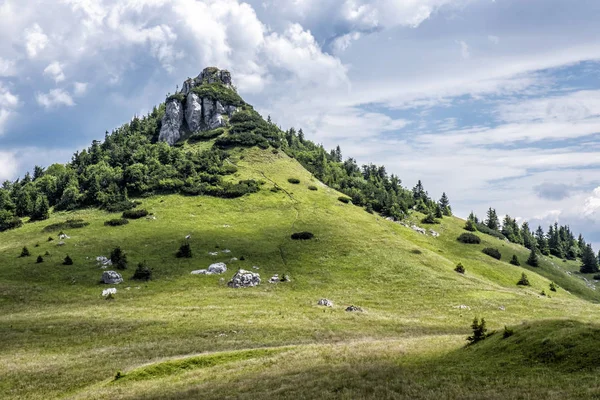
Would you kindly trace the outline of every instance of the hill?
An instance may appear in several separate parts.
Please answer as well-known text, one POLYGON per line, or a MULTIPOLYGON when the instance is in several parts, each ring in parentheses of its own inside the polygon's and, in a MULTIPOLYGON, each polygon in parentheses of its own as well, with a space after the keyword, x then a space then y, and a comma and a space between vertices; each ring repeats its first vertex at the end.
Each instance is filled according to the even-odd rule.
MULTIPOLYGON (((162 187, 133 191, 115 183, 114 200, 92 204, 82 201, 70 210, 54 210, 46 220, 25 222, 22 227, 0 232, 0 365, 0 392, 3 398, 427 398, 592 398, 598 394, 597 343, 598 293, 567 271, 577 264, 541 256, 540 268, 510 265, 513 253, 524 263, 530 252, 525 248, 476 231, 480 244, 464 244, 457 241, 466 221, 445 215, 436 226, 422 224, 425 214, 412 210, 398 223, 385 212, 395 207, 383 204, 372 212, 339 199, 347 196, 326 185, 304 167, 311 153, 326 155, 318 146, 307 143, 302 151, 290 151, 284 144, 285 136, 267 139, 253 127, 250 132, 231 133, 235 120, 213 137, 203 131, 198 141, 189 132, 174 148, 149 140, 133 150, 153 152, 171 161, 154 166, 156 172, 183 160, 206 168, 181 186, 201 191, 169 191, 163 177, 162 187), (129 267, 119 271, 125 281, 115 286, 100 283, 104 270, 96 258, 107 256, 118 246, 128 255, 129 267), (107 226, 104 222, 122 217, 108 205, 136 201, 134 210, 147 210, 149 215, 120 226, 107 226), (498 332, 478 344, 464 347, 473 317, 485 317, 489 328, 498 332), (234 290, 225 284, 239 268, 261 274, 261 285, 234 290), (218 262, 228 265, 224 275, 199 275, 190 273, 218 262), (138 263, 144 262, 153 273, 150 281, 132 279, 138 263), (244 134, 258 143, 234 143, 225 138, 244 134), (189 243, 193 257, 175 257, 179 247, 189 243), (486 246, 500 249, 500 261, 481 252, 486 246), (292 240, 291 235, 302 231, 314 234, 311 240, 292 240), (412 224, 439 232, 439 237, 411 229, 412 224), (268 283, 274 274, 289 276, 290 282, 268 283), (502 338, 503 326, 515 327, 513 336, 502 338), (531 286, 515 284, 526 271, 531 286), (111 300, 102 296, 103 289, 117 288, 111 300), (320 298, 332 300, 333 308, 316 305, 320 298), (200 174, 216 177, 208 187, 200 174), (459 261, 466 269, 463 275, 454 270, 459 261), (345 311, 352 304, 364 312, 345 311), (551 281, 559 285, 556 292, 550 291, 551 281), (20 257, 24 246, 32 255, 20 257), (63 265, 67 254, 74 264, 63 265)), ((110 143, 155 135, 159 124, 150 132, 145 128, 163 117, 159 107, 154 118, 142 121, 137 129, 123 128, 110 143)), ((110 168, 118 148, 96 144, 89 157, 103 157, 110 168)), ((402 199, 406 189, 396 188, 384 192, 402 199)), ((80 181, 79 192, 85 199, 90 188, 80 181)), ((389 177, 370 184, 384 189, 389 177)))

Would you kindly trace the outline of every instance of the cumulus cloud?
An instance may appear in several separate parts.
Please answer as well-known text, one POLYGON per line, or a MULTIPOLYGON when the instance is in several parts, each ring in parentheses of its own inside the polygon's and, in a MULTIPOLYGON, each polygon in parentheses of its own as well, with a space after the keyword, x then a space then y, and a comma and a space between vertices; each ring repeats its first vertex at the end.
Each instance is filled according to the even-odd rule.
POLYGON ((13 114, 14 115, 14 111, 19 105, 19 97, 11 92, 10 90, 3 86, 0 81, 0 135, 4 134, 5 126, 13 114))
MULTIPOLYGON (((18 165, 15 156, 13 152, 0 151, 0 182, 9 179, 13 178, 18 169, 18 165)), ((1 127, 2 112, 0 110, 0 125, 1 127)))
POLYGON ((534 190, 537 196, 544 199, 553 200, 562 200, 567 198, 571 196, 572 187, 566 184, 547 182, 545 182, 534 187, 534 190))
POLYGON ((55 61, 50 64, 44 69, 43 74, 51 78, 57 83, 61 82, 61 81, 65 80, 65 76, 60 63, 56 61, 55 61))
POLYGON ((36 93, 36 99, 37 103, 46 109, 54 108, 61 106, 74 106, 75 104, 70 94, 62 89, 53 89, 46 93, 36 93))
POLYGON ((44 33, 41 27, 36 22, 32 26, 25 31, 25 43, 27 54, 30 58, 34 57, 47 46, 49 41, 48 37, 44 33))
POLYGON ((14 61, 4 59, 0 57, 0 77, 8 77, 12 76, 16 73, 14 61))
POLYGON ((596 187, 598 188, 594 189, 590 196, 587 197, 584 203, 583 210, 583 215, 587 217, 592 218, 596 220, 600 220, 600 187, 596 187))
POLYGON ((84 95, 87 91, 88 85, 88 83, 82 82, 74 82, 73 87, 74 85, 74 95, 76 96, 80 96, 84 95))

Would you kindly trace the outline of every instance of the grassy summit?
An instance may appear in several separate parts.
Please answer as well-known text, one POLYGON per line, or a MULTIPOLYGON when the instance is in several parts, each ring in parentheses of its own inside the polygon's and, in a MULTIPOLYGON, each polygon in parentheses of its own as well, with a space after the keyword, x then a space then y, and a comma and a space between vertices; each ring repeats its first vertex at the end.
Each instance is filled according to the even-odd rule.
POLYGON ((425 191, 415 198, 382 170, 368 165, 365 180, 352 164, 295 135, 288 136, 247 106, 232 117, 227 127, 184 140, 173 148, 153 142, 160 108, 149 118, 133 122, 102 144, 96 143, 68 168, 50 167, 51 172, 16 189, 15 198, 42 186, 37 182, 58 181, 56 192, 48 191, 48 201, 54 208, 46 220, 33 221, 23 213, 21 225, 0 233, 0 394, 1 398, 295 398, 492 398, 592 398, 598 395, 598 320, 600 295, 569 271, 577 270, 579 262, 539 256, 539 268, 526 265, 529 249, 476 231, 476 243, 459 243, 466 222, 456 217, 408 210, 432 208, 425 191), (232 289, 226 284, 239 268, 260 274, 263 283, 254 288, 232 289), (465 347, 473 317, 484 317, 494 334, 479 343, 465 347), (126 255, 128 268, 102 267, 117 246, 126 255), (229 268, 224 275, 190 274, 221 261, 229 268), (123 276, 122 284, 100 284, 103 271, 113 269, 123 276), (411 224, 439 232, 439 237, 414 231, 411 224), (482 253, 487 247, 499 250, 500 260, 482 253), (289 282, 268 283, 273 275, 289 276, 289 282), (333 301, 334 307, 316 306, 321 297, 333 301), (516 285, 525 271, 531 286, 516 285), (150 280, 133 279, 138 267, 150 280), (364 312, 345 312, 350 304, 361 308, 364 312), (403 217, 404 226, 383 216, 403 217), (514 254, 522 262, 520 267, 510 263, 514 254), (514 330, 511 336, 503 338, 504 327, 514 330), (113 204, 135 209, 117 211, 113 204), (455 271, 458 262, 464 266, 463 274, 455 271), (327 178, 330 186, 322 184, 317 177, 327 178), (185 246, 186 257, 175 256, 185 246), (74 264, 63 265, 67 254, 74 264), (439 224, 423 224, 430 217, 439 224), (31 255, 21 257, 25 246, 31 255), (102 292, 114 286, 116 293, 102 292))

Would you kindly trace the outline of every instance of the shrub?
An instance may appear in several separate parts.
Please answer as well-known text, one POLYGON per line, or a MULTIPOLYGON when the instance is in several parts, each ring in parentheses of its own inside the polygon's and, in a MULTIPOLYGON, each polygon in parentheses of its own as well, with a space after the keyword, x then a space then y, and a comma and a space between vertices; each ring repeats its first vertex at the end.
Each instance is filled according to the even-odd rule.
POLYGON ((122 218, 133 219, 139 219, 145 217, 149 214, 147 210, 145 209, 136 209, 132 210, 128 210, 124 212, 123 211, 122 218))
POLYGON ((463 274, 465 273, 465 269, 462 263, 458 263, 454 270, 455 271, 458 273, 463 274))
POLYGON ((151 279, 152 277, 152 271, 147 265, 145 261, 143 262, 138 264, 133 276, 132 279, 137 280, 142 280, 147 281, 151 279))
POLYGON ((49 251, 46 251, 44 255, 46 256, 50 256, 50 255, 49 251))
POLYGON ((106 211, 111 212, 121 212, 125 211, 130 210, 136 207, 136 203, 127 200, 123 200, 125 201, 121 201, 112 203, 105 204, 103 207, 106 211))
POLYGON ((129 223, 129 220, 124 218, 119 218, 115 219, 112 219, 104 222, 104 225, 107 226, 120 226, 125 225, 129 223))
POLYGON ((477 317, 475 317, 472 323, 471 327, 474 333, 466 339, 469 341, 469 344, 474 344, 485 339, 488 335, 485 321, 482 317, 480 323, 477 317))
POLYGON ((202 98, 207 98, 218 101, 226 105, 233 105, 238 107, 245 104, 241 97, 233 90, 229 88, 218 82, 212 83, 204 83, 201 85, 193 88, 192 92, 196 94, 202 98))
POLYGON ((115 377, 114 380, 118 380, 122 378, 122 377, 126 375, 124 374, 120 371, 117 371, 116 375, 115 373, 115 377))
POLYGON ((418 249, 415 249, 411 250, 412 255, 413 254, 417 254, 418 255, 422 254, 422 251, 418 249))
POLYGON ((440 222, 434 217, 436 216, 432 213, 428 213, 421 221, 422 223, 427 224, 437 224, 440 222))
POLYGON ((520 266, 520 263, 516 255, 513 255, 512 260, 511 258, 510 264, 517 266, 520 266))
POLYGON ((481 251, 485 254, 498 260, 502 259, 501 258, 501 254, 499 250, 494 248, 485 248, 481 251))
POLYGON ((375 213, 374 212, 374 210, 372 205, 369 201, 369 204, 368 202, 365 208, 366 212, 370 213, 371 214, 375 213))
POLYGON ((549 287, 550 291, 557 292, 557 285, 553 282, 552 281, 549 285, 549 287))
POLYGON ((128 264, 127 257, 126 253, 119 247, 117 247, 111 251, 110 258, 112 265, 116 268, 120 270, 124 270, 127 269, 128 264))
POLYGON ((0 232, 18 228, 22 226, 23 224, 22 220, 20 218, 16 217, 10 217, 6 219, 0 219, 0 232))
POLYGON ((44 261, 43 257, 40 254, 37 258, 36 263, 43 263, 44 261))
POLYGON ((192 252, 190 244, 186 242, 181 245, 176 254, 177 259, 178 258, 191 258, 192 256, 192 252))
POLYGON ((530 253, 530 255, 527 261, 527 264, 533 267, 538 267, 539 265, 539 260, 536 252, 535 249, 532 249, 530 253))
POLYGON ((506 326, 504 327, 503 338, 505 339, 513 335, 514 334, 514 330, 506 326))
POLYGON ((282 190, 281 189, 281 188, 277 186, 275 186, 271 188, 270 191, 276 193, 282 190))
POLYGON ((225 129, 223 128, 218 128, 212 130, 206 131, 202 131, 194 134, 189 137, 188 140, 191 144, 192 143, 203 141, 206 141, 217 137, 220 136, 225 133, 225 129))
POLYGON ((168 96, 166 100, 167 102, 171 100, 179 100, 177 101, 182 102, 185 100, 186 96, 182 93, 178 93, 168 96))
POLYGON ((476 225, 473 221, 469 219, 465 224, 464 229, 468 231, 473 232, 477 231, 477 229, 476 225))
POLYGON ((521 277, 517 283, 517 285, 526 286, 530 286, 530 284, 527 275, 523 272, 521 276, 521 277))
POLYGON ((308 188, 309 190, 313 191, 317 191, 318 189, 317 187, 313 185, 309 185, 308 188))
POLYGON ((67 254, 63 262, 63 265, 73 265, 73 262, 72 258, 68 255, 67 254))
POLYGON ((597 274, 593 276, 593 279, 596 280, 600 280, 600 274, 597 274))
POLYGON ((313 238, 314 236, 314 234, 310 232, 304 231, 303 232, 293 233, 290 237, 294 240, 309 240, 313 238))
POLYGON ((347 204, 350 203, 351 199, 347 197, 343 196, 339 196, 341 197, 338 197, 338 200, 343 203, 347 204))
POLYGON ((89 225, 89 222, 86 222, 82 219, 68 219, 66 221, 49 225, 42 230, 45 232, 61 231, 64 229, 73 229, 82 228, 89 225))
POLYGON ((235 173, 239 170, 238 169, 235 165, 227 164, 228 165, 224 165, 221 169, 221 173, 224 175, 230 175, 235 173))
POLYGON ((288 178, 288 182, 294 184, 299 184, 300 182, 301 181, 297 178, 288 178))
POLYGON ((26 257, 30 256, 30 252, 27 247, 23 247, 22 251, 21 252, 20 257, 26 257))
POLYGON ((542 290, 540 294, 542 296, 546 296, 546 294, 545 290, 542 290))
POLYGON ((50 238, 49 236, 47 241, 50 242, 54 240, 54 238, 50 236, 50 238))
POLYGON ((215 146, 219 148, 225 148, 238 146, 247 147, 259 146, 261 148, 265 149, 269 147, 269 142, 262 136, 254 133, 248 132, 237 133, 231 134, 227 136, 221 136, 215 140, 215 146))
POLYGON ((478 222, 475 226, 479 232, 487 234, 503 240, 507 238, 501 233, 495 230, 491 229, 484 224, 478 222))
POLYGON ((463 233, 456 239, 459 241, 466 244, 479 244, 481 241, 480 237, 472 233, 463 233))

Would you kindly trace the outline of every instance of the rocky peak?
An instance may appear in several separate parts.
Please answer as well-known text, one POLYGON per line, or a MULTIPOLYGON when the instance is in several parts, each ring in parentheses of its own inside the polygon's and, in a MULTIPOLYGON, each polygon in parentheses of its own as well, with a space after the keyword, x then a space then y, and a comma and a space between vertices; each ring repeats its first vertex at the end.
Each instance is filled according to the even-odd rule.
POLYGON ((221 70, 215 67, 207 67, 197 77, 188 79, 183 82, 181 91, 169 97, 166 101, 166 110, 162 120, 159 141, 164 141, 172 145, 185 136, 189 134, 215 129, 226 125, 227 121, 244 103, 235 90, 230 72, 226 70, 221 70))

